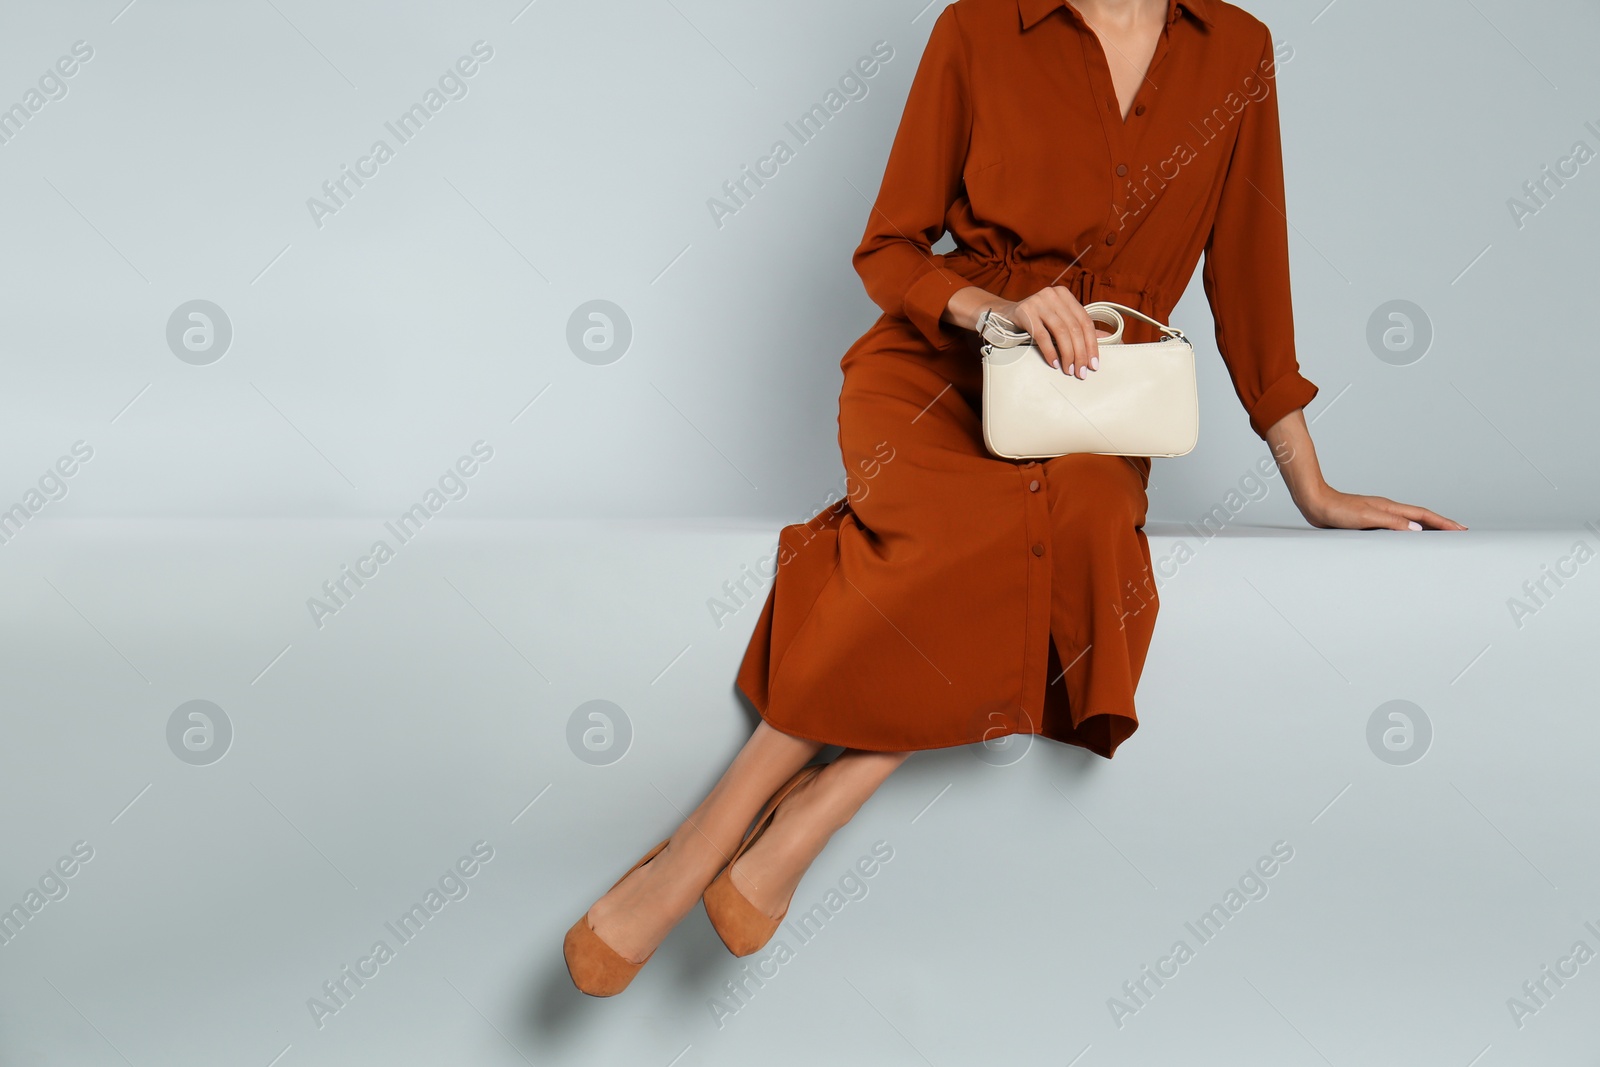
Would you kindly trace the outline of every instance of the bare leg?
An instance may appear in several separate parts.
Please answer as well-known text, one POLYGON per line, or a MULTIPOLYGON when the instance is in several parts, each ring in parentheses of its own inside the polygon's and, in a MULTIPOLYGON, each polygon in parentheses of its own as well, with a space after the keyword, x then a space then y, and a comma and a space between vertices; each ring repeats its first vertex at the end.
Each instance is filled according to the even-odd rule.
POLYGON ((773 816, 772 824, 734 865, 731 875, 735 888, 759 909, 775 920, 785 912, 804 874, 836 831, 846 825, 870 796, 906 758, 909 752, 888 753, 850 749, 789 795, 773 816))
POLYGON ((693 906, 741 841, 759 810, 785 782, 823 748, 821 744, 784 734, 762 722, 709 794, 675 831, 662 852, 597 901, 588 912, 589 923, 603 941, 625 958, 637 963, 648 956, 693 906))

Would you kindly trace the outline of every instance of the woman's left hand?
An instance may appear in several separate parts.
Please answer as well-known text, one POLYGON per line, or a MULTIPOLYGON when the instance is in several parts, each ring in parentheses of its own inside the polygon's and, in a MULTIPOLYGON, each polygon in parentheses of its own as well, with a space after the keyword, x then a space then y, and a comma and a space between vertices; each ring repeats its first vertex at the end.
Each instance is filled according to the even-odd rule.
POLYGON ((1424 529, 1467 530, 1466 526, 1420 506, 1405 504, 1380 496, 1350 494, 1326 487, 1312 499, 1300 505, 1301 512, 1312 526, 1322 528, 1420 530, 1424 529))

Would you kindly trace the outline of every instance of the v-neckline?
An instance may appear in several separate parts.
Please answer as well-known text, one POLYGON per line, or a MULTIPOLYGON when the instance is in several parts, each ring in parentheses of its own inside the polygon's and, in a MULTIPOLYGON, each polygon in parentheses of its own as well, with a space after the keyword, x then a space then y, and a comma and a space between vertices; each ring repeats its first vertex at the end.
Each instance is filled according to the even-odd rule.
POLYGON ((1164 21, 1158 35, 1155 47, 1148 62, 1137 83, 1133 97, 1129 101, 1126 112, 1122 110, 1122 101, 1117 95, 1115 79, 1111 75, 1106 47, 1094 26, 1074 7, 1076 13, 1095 41, 1118 114, 1118 128, 1126 130, 1128 120, 1138 106, 1150 74, 1164 54, 1167 43, 1167 33, 1170 23, 1164 21))

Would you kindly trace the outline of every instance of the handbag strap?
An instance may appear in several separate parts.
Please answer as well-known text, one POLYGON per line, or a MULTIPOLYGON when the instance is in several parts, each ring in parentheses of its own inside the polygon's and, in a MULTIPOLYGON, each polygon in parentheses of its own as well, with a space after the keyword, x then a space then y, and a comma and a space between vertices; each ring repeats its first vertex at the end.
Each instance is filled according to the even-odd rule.
MULTIPOLYGON (((1166 338, 1187 342, 1187 338, 1181 330, 1161 322, 1133 308, 1112 301, 1095 301, 1083 306, 1091 319, 1113 327, 1113 333, 1108 337, 1099 339, 1101 344, 1119 343, 1123 330, 1122 315, 1130 315, 1158 328, 1166 338)), ((1031 343, 1032 335, 992 309, 987 309, 979 323, 979 333, 994 348, 1009 348, 1031 343)))

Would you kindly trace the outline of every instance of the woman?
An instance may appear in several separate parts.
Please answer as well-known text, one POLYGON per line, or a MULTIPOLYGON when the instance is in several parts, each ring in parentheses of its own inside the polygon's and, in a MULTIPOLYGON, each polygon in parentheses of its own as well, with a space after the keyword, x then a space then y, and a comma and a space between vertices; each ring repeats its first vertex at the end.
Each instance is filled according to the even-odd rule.
MULTIPOLYGON (((981 434, 980 317, 990 308, 1028 331, 1049 364, 1082 379, 1097 370, 1097 332, 1082 304, 1111 299, 1166 322, 1204 252, 1203 280, 1224 362, 1253 430, 1269 444, 1293 499, 1311 526, 1359 529, 1466 529, 1425 508, 1332 490, 1323 479, 1302 411, 1317 393, 1295 359, 1273 44, 1265 24, 1224 0, 959 0, 941 13, 931 31, 854 265, 884 315, 844 356, 838 435, 851 489, 847 501, 781 533, 778 572, 737 677, 764 720, 700 807, 576 922, 565 942, 568 967, 578 988, 598 996, 619 992, 698 897, 728 947, 743 956, 767 943, 809 863, 909 752, 1031 732, 1110 758, 1139 725, 1133 704, 1157 609, 1144 526, 1150 459, 1084 454, 1020 463, 989 455, 981 434), (846 750, 822 768, 804 766, 827 744, 846 750), (931 251, 948 230, 954 251, 931 251)), ((1130 319, 1125 341, 1156 340, 1154 328, 1130 319)))

